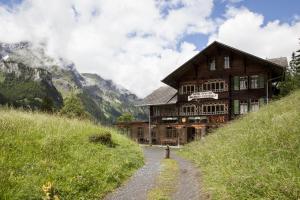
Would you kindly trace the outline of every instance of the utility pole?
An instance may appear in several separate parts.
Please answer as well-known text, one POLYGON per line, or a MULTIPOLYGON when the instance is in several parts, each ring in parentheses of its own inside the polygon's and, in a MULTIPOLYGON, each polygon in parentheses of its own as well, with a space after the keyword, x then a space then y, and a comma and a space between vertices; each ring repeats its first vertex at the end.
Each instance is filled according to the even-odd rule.
POLYGON ((149 104, 149 145, 152 146, 152 139, 151 124, 151 107, 149 104))

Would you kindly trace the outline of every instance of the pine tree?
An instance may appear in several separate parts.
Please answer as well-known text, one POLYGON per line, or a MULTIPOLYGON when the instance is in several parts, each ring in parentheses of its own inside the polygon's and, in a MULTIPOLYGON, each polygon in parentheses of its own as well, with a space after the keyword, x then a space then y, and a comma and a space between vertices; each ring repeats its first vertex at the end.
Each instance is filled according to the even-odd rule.
POLYGON ((297 89, 300 88, 300 49, 295 52, 292 53, 292 58, 289 64, 289 67, 286 72, 285 81, 283 82, 279 85, 280 91, 281 96, 284 96, 288 94, 292 91, 297 89))

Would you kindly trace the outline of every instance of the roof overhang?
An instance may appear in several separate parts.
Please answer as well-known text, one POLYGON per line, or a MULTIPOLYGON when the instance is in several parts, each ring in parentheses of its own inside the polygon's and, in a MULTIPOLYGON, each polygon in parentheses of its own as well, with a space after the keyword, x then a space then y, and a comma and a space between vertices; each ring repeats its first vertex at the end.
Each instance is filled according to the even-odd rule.
POLYGON ((207 59, 209 54, 215 47, 220 48, 226 49, 235 53, 239 55, 247 57, 248 59, 255 60, 255 61, 260 63, 265 66, 272 67, 273 77, 283 75, 286 70, 287 69, 283 66, 270 61, 256 56, 246 52, 240 50, 235 48, 216 41, 215 41, 212 43, 203 50, 186 62, 166 77, 162 80, 162 82, 174 88, 178 88, 178 82, 181 76, 193 67, 198 63, 202 61, 207 59))

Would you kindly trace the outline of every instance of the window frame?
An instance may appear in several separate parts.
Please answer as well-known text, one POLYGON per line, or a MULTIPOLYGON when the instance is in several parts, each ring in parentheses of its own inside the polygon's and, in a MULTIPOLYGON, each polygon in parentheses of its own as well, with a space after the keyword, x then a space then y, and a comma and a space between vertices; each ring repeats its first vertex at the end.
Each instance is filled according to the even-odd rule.
POLYGON ((224 92, 225 90, 225 81, 221 80, 222 81, 214 81, 204 82, 202 85, 202 89, 203 87, 202 91, 204 92, 208 91, 217 92, 224 92), (218 86, 218 90, 217 88, 218 86))
POLYGON ((257 99, 251 99, 250 102, 250 107, 249 105, 250 109, 249 111, 252 112, 257 112, 259 109, 259 100, 257 99), (253 109, 254 107, 255 105, 255 109, 253 109))
POLYGON ((224 56, 224 69, 230 69, 230 56, 224 56))
POLYGON ((217 60, 213 59, 209 62, 209 70, 211 71, 215 71, 216 69, 216 61, 217 60))
POLYGON ((202 111, 201 114, 206 115, 211 115, 226 114, 225 105, 224 103, 219 103, 217 104, 202 104, 201 109, 202 107, 202 111))
POLYGON ((178 133, 176 128, 174 127, 166 127, 166 132, 165 136, 167 139, 171 139, 176 138, 178 137, 178 133))
POLYGON ((241 76, 239 79, 239 89, 242 90, 247 90, 249 86, 248 81, 248 76, 241 76))
POLYGON ((241 100, 240 103, 240 113, 241 115, 246 114, 249 112, 249 105, 247 100, 241 100))
POLYGON ((251 76, 250 77, 250 88, 253 89, 258 89, 259 87, 259 75, 253 75, 251 76))
POLYGON ((181 94, 191 94, 196 92, 197 91, 196 86, 195 84, 185 84, 181 85, 181 94))

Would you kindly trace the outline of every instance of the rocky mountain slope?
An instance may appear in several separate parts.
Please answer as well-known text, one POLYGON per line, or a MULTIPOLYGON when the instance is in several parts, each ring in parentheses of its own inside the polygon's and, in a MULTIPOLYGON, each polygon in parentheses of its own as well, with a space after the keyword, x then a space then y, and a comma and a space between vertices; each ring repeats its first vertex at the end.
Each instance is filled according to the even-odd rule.
POLYGON ((50 95, 52 99, 58 107, 62 104, 61 96, 65 97, 74 92, 78 94, 82 101, 86 110, 96 119, 104 123, 110 123, 116 120, 116 118, 124 112, 131 112, 137 118, 144 118, 145 114, 143 110, 134 106, 139 100, 137 96, 126 89, 117 85, 110 80, 106 80, 95 74, 80 74, 76 69, 75 64, 62 58, 54 58, 46 54, 44 45, 35 46, 28 42, 22 42, 13 44, 0 43, 0 97, 2 100, 6 98, 10 99, 12 94, 17 99, 25 99, 13 90, 10 90, 5 81, 14 76, 14 81, 11 85, 23 85, 22 93, 27 93, 32 98, 44 96, 33 92, 32 88, 40 88, 39 91, 50 95), (23 79, 32 84, 24 85, 22 81, 23 79), (60 92, 55 92, 55 90, 60 92))
POLYGON ((16 62, 9 59, 4 60, 0 61, 0 103, 3 104, 7 103, 19 107, 29 107, 34 109, 38 109, 42 107, 44 99, 50 99, 53 103, 55 108, 59 109, 63 105, 63 100, 61 95, 58 91, 53 84, 51 74, 46 70, 42 68, 32 68, 20 62, 16 62))

